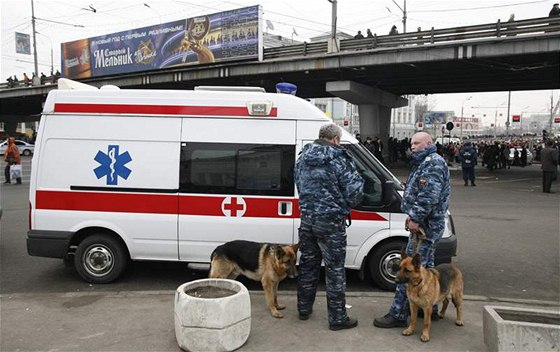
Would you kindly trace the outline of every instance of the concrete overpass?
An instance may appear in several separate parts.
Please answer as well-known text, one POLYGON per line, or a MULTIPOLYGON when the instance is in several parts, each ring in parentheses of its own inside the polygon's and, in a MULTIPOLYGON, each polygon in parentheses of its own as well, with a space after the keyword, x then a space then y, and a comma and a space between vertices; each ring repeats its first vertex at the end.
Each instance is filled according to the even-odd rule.
MULTIPOLYGON (((190 89, 198 85, 235 85, 260 86, 273 92, 276 83, 286 81, 298 85, 298 96, 306 98, 337 96, 359 106, 362 134, 388 136, 390 109, 406 104, 406 100, 399 96, 406 94, 418 94, 556 89, 560 88, 560 18, 536 19, 408 33, 392 36, 377 36, 373 38, 344 40, 329 46, 328 42, 308 43, 264 50, 264 60, 192 66, 126 75, 87 79, 82 82, 94 85, 114 84, 123 88, 190 89)), ((41 105, 52 85, 0 90, 1 116, 3 121, 35 117, 41 112, 41 105)))

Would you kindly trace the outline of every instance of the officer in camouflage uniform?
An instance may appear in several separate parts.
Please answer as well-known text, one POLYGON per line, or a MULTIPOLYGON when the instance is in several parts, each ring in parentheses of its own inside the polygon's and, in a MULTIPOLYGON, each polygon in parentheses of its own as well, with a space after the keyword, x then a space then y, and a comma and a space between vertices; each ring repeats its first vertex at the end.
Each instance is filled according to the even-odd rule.
MULTIPOLYGON (((434 256, 437 245, 443 234, 445 225, 445 216, 448 209, 450 194, 450 179, 448 167, 445 161, 436 151, 436 146, 432 144, 432 138, 428 133, 420 132, 413 136, 411 142, 412 158, 411 162, 412 168, 407 181, 401 204, 401 210, 408 215, 405 226, 411 231, 405 253, 413 255, 413 233, 417 233, 421 226, 425 231, 428 239, 423 240, 420 247, 421 263, 424 267, 434 268, 434 256)), ((374 320, 374 325, 381 328, 406 327, 409 314, 409 308, 405 284, 397 284, 396 293, 388 314, 374 320)), ((437 307, 434 311, 437 314, 437 307)))
POLYGON ((358 325, 357 320, 348 317, 345 306, 345 298, 346 280, 344 267, 346 254, 346 230, 345 219, 349 214, 352 206, 358 205, 362 198, 364 181, 357 171, 348 153, 339 145, 342 131, 336 124, 330 123, 322 126, 319 132, 319 138, 312 143, 305 145, 297 161, 295 169, 295 180, 298 190, 301 221, 299 232, 299 249, 301 253, 299 265, 297 297, 299 316, 300 320, 307 320, 312 312, 319 278, 322 259, 325 264, 326 285, 329 327, 332 330, 350 329, 358 325))

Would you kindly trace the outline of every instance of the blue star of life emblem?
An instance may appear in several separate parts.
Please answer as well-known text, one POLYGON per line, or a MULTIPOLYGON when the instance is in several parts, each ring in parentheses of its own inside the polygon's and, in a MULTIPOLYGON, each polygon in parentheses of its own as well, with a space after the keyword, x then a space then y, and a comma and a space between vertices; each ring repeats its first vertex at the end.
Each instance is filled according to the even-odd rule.
POLYGON ((99 150, 94 159, 101 165, 94 169, 94 173, 98 179, 105 176, 107 177, 106 181, 108 185, 117 185, 119 176, 127 180, 131 172, 131 170, 124 165, 132 160, 132 159, 128 151, 119 155, 119 145, 109 145, 107 154, 99 150))

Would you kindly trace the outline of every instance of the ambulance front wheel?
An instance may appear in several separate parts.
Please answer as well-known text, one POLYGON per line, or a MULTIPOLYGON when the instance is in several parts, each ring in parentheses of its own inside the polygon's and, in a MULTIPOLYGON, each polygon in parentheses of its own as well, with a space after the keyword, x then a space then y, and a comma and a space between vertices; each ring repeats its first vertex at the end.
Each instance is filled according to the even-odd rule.
POLYGON ((396 276, 398 272, 398 267, 401 257, 400 253, 402 248, 406 247, 406 242, 398 240, 386 242, 374 249, 369 259, 368 266, 370 275, 374 283, 383 290, 394 291, 396 287, 396 276))
POLYGON ((98 284, 104 284, 112 282, 120 276, 124 271, 128 262, 128 255, 122 243, 108 235, 102 234, 94 234, 81 241, 76 251, 74 259, 74 264, 78 273, 85 281, 98 284))

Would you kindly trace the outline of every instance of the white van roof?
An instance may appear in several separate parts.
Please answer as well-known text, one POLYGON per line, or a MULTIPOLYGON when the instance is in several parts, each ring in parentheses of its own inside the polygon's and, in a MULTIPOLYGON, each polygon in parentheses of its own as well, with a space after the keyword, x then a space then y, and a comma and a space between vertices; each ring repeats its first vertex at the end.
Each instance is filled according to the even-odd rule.
POLYGON ((87 89, 61 90, 61 89, 50 91, 44 106, 43 114, 106 114, 154 116, 194 116, 266 118, 270 118, 332 121, 322 111, 307 101, 289 94, 273 93, 267 93, 253 89, 248 91, 244 90, 207 90, 151 90, 123 89, 117 90, 95 89, 91 90, 87 89))

